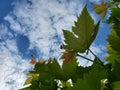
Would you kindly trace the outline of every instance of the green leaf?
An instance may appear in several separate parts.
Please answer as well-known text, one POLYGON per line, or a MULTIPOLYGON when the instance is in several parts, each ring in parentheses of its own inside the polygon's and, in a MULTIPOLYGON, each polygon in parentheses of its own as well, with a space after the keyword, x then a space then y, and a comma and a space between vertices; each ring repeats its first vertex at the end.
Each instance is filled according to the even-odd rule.
POLYGON ((120 0, 112 0, 115 2, 120 2, 120 0))
POLYGON ((120 81, 120 63, 117 61, 115 61, 114 65, 110 73, 109 74, 109 81, 112 82, 116 81, 120 81))
POLYGON ((109 44, 111 45, 112 49, 118 52, 120 52, 120 47, 119 49, 120 44, 119 40, 120 42, 120 37, 118 37, 114 29, 112 32, 108 37, 109 44))
POLYGON ((77 81, 77 79, 82 79, 84 76, 84 74, 88 74, 91 69, 91 66, 87 67, 77 66, 76 70, 75 68, 75 73, 72 78, 71 78, 74 83, 78 82, 77 81))
POLYGON ((109 56, 105 58, 107 61, 113 65, 114 65, 115 60, 119 62, 120 62, 120 47, 119 49, 120 43, 120 35, 119 37, 115 29, 111 28, 111 33, 112 34, 108 35, 108 39, 107 39, 109 43, 108 42, 107 49, 109 56))
POLYGON ((43 83, 42 84, 48 85, 47 84, 49 85, 51 81, 51 78, 54 78, 48 73, 41 73, 39 76, 39 81, 43 83))
POLYGON ((91 44, 94 40, 96 36, 98 31, 99 25, 100 22, 97 23, 97 25, 94 25, 94 22, 92 18, 89 14, 87 10, 87 9, 86 5, 81 13, 80 17, 77 18, 77 22, 75 22, 75 26, 72 27, 72 32, 65 30, 63 30, 65 40, 64 40, 66 44, 66 45, 63 46, 63 48, 69 51, 76 52, 74 53, 78 52, 83 53, 89 48, 91 44))
POLYGON ((76 59, 73 59, 73 60, 69 62, 62 67, 62 70, 64 81, 66 81, 71 78, 72 78, 75 73, 75 69, 77 68, 78 64, 76 61, 76 59))
POLYGON ((47 67, 45 63, 36 63, 34 69, 35 72, 38 73, 44 72, 47 71, 47 67))
POLYGON ((40 90, 40 86, 39 88, 40 84, 39 79, 34 79, 36 78, 32 79, 31 83, 30 90, 40 90))
POLYGON ((53 61, 53 62, 48 64, 48 73, 49 73, 57 79, 63 79, 63 77, 60 65, 59 64, 55 58, 53 61))
POLYGON ((100 90, 101 86, 101 80, 106 78, 107 76, 107 71, 104 67, 97 63, 94 63, 99 61, 96 59, 95 60, 95 61, 91 68, 91 71, 90 69, 89 73, 84 74, 83 78, 82 79, 78 79, 77 83, 73 84, 73 88, 69 89, 72 90, 100 90))
POLYGON ((114 82, 110 85, 113 87, 113 90, 120 90, 120 81, 116 81, 118 82, 114 82))
POLYGON ((120 37, 120 8, 112 8, 111 10, 111 14, 108 20, 107 19, 107 23, 111 24, 110 23, 112 24, 111 29, 114 29, 117 35, 120 37))
POLYGON ((39 75, 39 79, 40 85, 39 86, 40 90, 56 90, 57 88, 57 84, 54 80, 54 76, 52 76, 48 73, 42 73, 39 75))
POLYGON ((107 4, 103 2, 99 5, 97 4, 94 5, 94 10, 96 13, 101 15, 101 19, 104 19, 105 15, 106 17, 107 8, 107 4))
POLYGON ((31 80, 32 82, 32 77, 29 78, 25 81, 24 85, 30 84, 31 80))
POLYGON ((120 8, 112 8, 111 11, 112 11, 111 16, 120 17, 120 8))
POLYGON ((30 87, 25 87, 27 88, 18 89, 21 90, 31 90, 30 87))
POLYGON ((114 66, 115 61, 119 62, 120 64, 120 47, 119 49, 120 43, 120 8, 112 8, 111 10, 111 14, 108 20, 107 19, 107 23, 113 24, 112 25, 110 29, 111 29, 111 33, 112 34, 108 35, 108 40, 107 38, 108 42, 107 49, 109 56, 105 59, 112 64, 114 66))
POLYGON ((24 85, 30 84, 32 80, 32 79, 37 78, 38 78, 38 75, 40 74, 31 73, 29 73, 26 75, 30 77, 25 81, 24 85))
POLYGON ((60 67, 59 62, 58 64, 57 60, 53 60, 53 62, 49 64, 48 65, 48 73, 49 73, 56 79, 57 79, 61 80, 66 81, 71 78, 74 74, 75 72, 75 68, 77 67, 78 63, 77 64, 76 59, 73 59, 73 60, 67 63, 62 67, 60 67))

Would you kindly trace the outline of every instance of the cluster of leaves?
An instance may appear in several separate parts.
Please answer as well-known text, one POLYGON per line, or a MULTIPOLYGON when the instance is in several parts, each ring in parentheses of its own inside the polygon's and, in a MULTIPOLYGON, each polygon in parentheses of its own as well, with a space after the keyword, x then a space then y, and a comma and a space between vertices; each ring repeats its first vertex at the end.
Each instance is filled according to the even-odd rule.
MULTIPOLYGON (((72 30, 71 32, 67 30, 63 30, 65 41, 64 39, 65 43, 61 46, 65 51, 61 57, 62 60, 63 58, 63 63, 61 66, 56 59, 42 60, 41 60, 37 62, 34 57, 32 59, 30 63, 35 65, 33 70, 29 71, 28 75, 27 73, 28 78, 25 83, 25 85, 31 84, 27 87, 20 90, 120 90, 120 47, 119 49, 120 43, 120 9, 116 3, 114 8, 109 8, 111 9, 111 13, 110 17, 107 22, 112 24, 111 27, 111 33, 108 37, 108 44, 107 48, 109 56, 105 58, 108 63, 104 64, 89 48, 92 43, 94 40, 98 32, 100 21, 96 24, 94 24, 94 22, 89 13, 86 6, 84 8, 81 14, 77 19, 74 26, 73 25, 72 30), (94 63, 91 66, 87 67, 79 66, 77 61, 77 57, 81 57, 94 63), (80 53, 92 53, 95 57, 94 61, 86 57, 80 55, 80 53)), ((106 3, 102 2, 102 4, 93 6, 96 13, 101 15, 101 20, 105 17, 107 10, 108 7, 110 7, 110 3, 106 3)), ((116 1, 118 4, 119 0, 114 0, 114 4, 116 1)))
POLYGON ((108 20, 107 19, 107 23, 111 24, 111 28, 110 29, 111 33, 112 34, 108 35, 107 41, 108 39, 108 43, 107 48, 109 56, 105 58, 110 65, 111 63, 111 71, 109 71, 109 75, 110 74, 108 78, 109 82, 109 85, 110 83, 112 89, 115 90, 120 90, 120 75, 119 77, 120 73, 120 47, 119 49, 120 45, 120 7, 118 5, 118 1, 120 5, 120 1, 118 0, 114 0, 115 5, 116 4, 113 8, 109 9, 111 10, 111 14, 108 20))

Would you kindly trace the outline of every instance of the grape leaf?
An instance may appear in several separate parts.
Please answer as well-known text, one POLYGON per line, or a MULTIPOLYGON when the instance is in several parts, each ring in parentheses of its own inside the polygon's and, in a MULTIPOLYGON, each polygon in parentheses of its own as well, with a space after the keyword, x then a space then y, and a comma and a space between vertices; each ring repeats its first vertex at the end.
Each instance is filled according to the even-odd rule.
POLYGON ((31 59, 30 63, 33 65, 37 62, 35 61, 37 60, 31 59))
POLYGON ((113 90, 120 90, 120 81, 115 81, 117 82, 113 82, 111 85, 113 88, 113 90))
POLYGON ((55 58, 52 62, 53 63, 49 63, 48 66, 48 72, 57 79, 63 79, 63 77, 60 65, 59 64, 55 58))
POLYGON ((78 78, 77 83, 73 84, 73 87, 68 90, 100 90, 101 86, 101 80, 106 78, 107 76, 107 72, 106 68, 105 70, 103 66, 97 63, 95 63, 95 62, 99 62, 98 61, 96 58, 94 63, 92 66, 90 71, 88 72, 90 73, 85 73, 82 79, 79 79, 78 78))
POLYGON ((118 51, 116 52, 120 52, 120 47, 119 49, 120 44, 119 40, 120 42, 120 37, 118 36, 117 35, 115 31, 116 30, 112 30, 111 34, 108 36, 108 39, 109 43, 113 50, 118 51))
POLYGON ((120 39, 120 26, 119 28, 120 24, 120 11, 119 13, 120 9, 120 8, 112 8, 111 11, 111 15, 107 21, 107 23, 111 23, 112 24, 111 29, 111 33, 112 34, 108 35, 108 40, 107 38, 108 41, 107 50, 109 54, 109 56, 105 59, 109 62, 112 63, 113 66, 116 59, 119 63, 120 61, 120 50, 119 45, 120 47, 120 41, 119 43, 120 39))
POLYGON ((112 64, 113 67, 116 60, 117 61, 120 63, 120 53, 116 51, 109 45, 107 45, 107 51, 109 54, 106 58, 105 56, 105 60, 110 63, 112 64))
POLYGON ((119 62, 120 62, 120 50, 119 45, 120 47, 120 41, 119 43, 120 39, 120 8, 112 8, 111 11, 111 15, 107 22, 107 23, 111 23, 112 24, 111 29, 111 33, 112 34, 108 35, 107 41, 108 40, 107 50, 109 55, 107 58, 105 58, 108 62, 112 63, 113 66, 115 61, 115 60, 119 62))
POLYGON ((45 63, 38 63, 38 61, 35 65, 34 70, 36 73, 39 73, 47 71, 47 67, 45 63))
POLYGON ((72 61, 75 56, 75 54, 70 52, 64 52, 62 56, 61 57, 62 60, 63 58, 63 62, 62 66, 63 66, 69 62, 72 61))
POLYGON ((33 78, 38 78, 36 77, 40 74, 31 73, 29 73, 26 75, 30 77, 25 81, 24 85, 30 84, 30 82, 31 82, 33 78))
POLYGON ((80 79, 83 78, 84 74, 89 72, 91 70, 91 66, 87 67, 77 66, 76 70, 75 68, 75 73, 72 78, 71 78, 74 83, 78 80, 76 79, 80 79))
POLYGON ((120 2, 120 0, 112 0, 115 2, 120 2))
POLYGON ((120 8, 112 8, 111 11, 112 12, 109 19, 108 18, 107 23, 112 24, 111 29, 114 29, 117 35, 120 37, 120 8))
POLYGON ((110 73, 109 74, 109 80, 110 82, 119 81, 120 79, 120 64, 117 60, 116 62, 115 60, 114 65, 110 73))
POLYGON ((75 26, 72 27, 72 32, 71 32, 67 30, 63 30, 65 40, 64 40, 66 44, 67 45, 65 45, 62 47, 68 51, 75 52, 75 53, 77 52, 84 53, 89 47, 94 40, 96 36, 98 31, 99 25, 100 22, 97 23, 97 25, 94 25, 94 21, 93 20, 89 14, 87 10, 87 9, 86 5, 81 13, 80 17, 77 18, 77 22, 75 22, 75 26))
POLYGON ((25 87, 27 88, 18 89, 21 90, 31 90, 30 87, 25 87))
POLYGON ((39 80, 40 79, 32 79, 31 84, 33 85, 30 86, 30 90, 40 90, 39 85, 40 85, 39 80))
POLYGON ((69 80, 68 79, 74 75, 74 71, 78 64, 76 61, 76 59, 72 60, 72 61, 67 63, 62 67, 60 67, 59 62, 58 64, 57 60, 53 60, 53 62, 48 65, 48 72, 53 76, 54 76, 55 79, 59 79, 65 81, 69 80))
POLYGON ((78 64, 76 61, 75 57, 74 59, 66 64, 62 67, 62 70, 64 81, 66 81, 71 78, 72 78, 75 73, 75 69, 77 68, 78 64))
POLYGON ((106 16, 107 8, 107 4, 103 2, 99 5, 97 4, 94 5, 94 10, 96 13, 101 15, 101 19, 102 19, 106 16))
POLYGON ((39 77, 39 81, 40 85, 39 86, 40 90, 56 90, 57 88, 57 84, 54 80, 54 76, 52 76, 48 73, 46 72, 44 72, 40 74, 39 77))
POLYGON ((29 78, 25 81, 24 85, 30 84, 31 80, 32 82, 32 77, 29 78))

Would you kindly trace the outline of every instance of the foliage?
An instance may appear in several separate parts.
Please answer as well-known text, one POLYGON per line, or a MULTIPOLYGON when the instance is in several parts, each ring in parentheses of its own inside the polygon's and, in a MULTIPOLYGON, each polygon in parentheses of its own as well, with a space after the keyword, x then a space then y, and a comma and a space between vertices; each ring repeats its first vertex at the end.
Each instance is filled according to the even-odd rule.
POLYGON ((72 30, 71 32, 67 30, 63 30, 65 44, 62 45, 62 49, 66 50, 65 51, 61 57, 63 61, 62 65, 61 66, 55 58, 53 59, 49 58, 48 60, 44 60, 36 61, 33 55, 30 63, 34 65, 34 69, 32 70, 27 74, 28 78, 25 83, 25 85, 31 84, 31 85, 25 88, 21 89, 22 90, 120 90, 120 47, 119 49, 120 43, 120 9, 118 6, 119 0, 113 0, 113 2, 103 2, 99 5, 94 5, 94 11, 101 16, 101 20, 96 24, 94 26, 94 22, 89 13, 87 10, 87 6, 85 6, 81 14, 77 19, 74 26, 73 25, 72 30), (111 14, 108 20, 107 19, 107 23, 111 24, 111 29, 110 27, 111 34, 109 34, 107 39, 108 43, 107 47, 108 55, 105 59, 107 63, 108 64, 104 64, 89 48, 92 43, 94 40, 98 32, 100 22, 105 16, 108 8, 109 9, 111 10, 111 14), (77 57, 81 57, 94 63, 91 66, 87 67, 79 66, 77 61, 77 57), (92 60, 90 59, 79 54, 82 53, 86 53, 87 55, 86 51, 94 55, 96 59, 92 60))

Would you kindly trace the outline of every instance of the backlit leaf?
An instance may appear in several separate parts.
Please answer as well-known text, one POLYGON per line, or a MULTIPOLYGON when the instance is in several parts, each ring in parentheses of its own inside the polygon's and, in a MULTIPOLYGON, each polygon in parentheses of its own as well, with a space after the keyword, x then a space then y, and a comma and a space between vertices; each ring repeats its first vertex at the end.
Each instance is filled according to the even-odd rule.
POLYGON ((113 82, 111 86, 113 87, 113 90, 120 90, 120 81, 115 81, 117 82, 113 82))
POLYGON ((62 67, 62 70, 64 81, 66 81, 74 76, 75 72, 76 67, 77 69, 78 63, 76 62, 77 60, 75 58, 74 59, 66 64, 62 67))
POLYGON ((28 78, 25 82, 24 85, 30 84, 32 80, 32 77, 28 78))
POLYGON ((75 26, 72 27, 72 32, 65 30, 63 30, 64 35, 65 39, 64 42, 65 40, 66 45, 65 45, 62 47, 68 51, 76 53, 77 52, 83 53, 89 48, 91 44, 94 40, 96 36, 98 31, 99 25, 100 22, 97 23, 97 25, 94 25, 94 21, 93 20, 89 14, 87 10, 87 9, 86 5, 81 13, 80 17, 78 17, 76 23, 75 21, 75 26))
POLYGON ((39 60, 38 63, 45 63, 47 61, 45 60, 39 60))
POLYGON ((79 79, 78 79, 76 83, 74 83, 73 87, 74 85, 74 87, 68 90, 100 90, 101 86, 101 80, 106 78, 107 76, 107 71, 108 70, 104 69, 105 68, 97 63, 95 63, 95 62, 99 62, 96 58, 95 61, 93 64, 90 71, 89 72, 84 74, 83 78, 79 79))
POLYGON ((35 61, 37 60, 31 59, 30 63, 33 65, 37 62, 35 61))
POLYGON ((70 52, 64 52, 62 56, 61 55, 61 59, 63 59, 63 63, 62 66, 63 66, 72 60, 73 60, 73 59, 75 56, 75 54, 70 52))
POLYGON ((94 6, 94 10, 96 13, 101 15, 101 19, 102 19, 106 16, 107 8, 107 4, 104 2, 103 1, 100 5, 96 4, 94 6))

